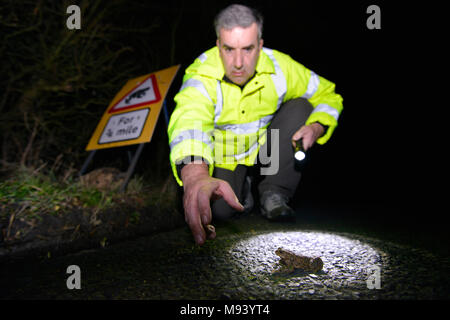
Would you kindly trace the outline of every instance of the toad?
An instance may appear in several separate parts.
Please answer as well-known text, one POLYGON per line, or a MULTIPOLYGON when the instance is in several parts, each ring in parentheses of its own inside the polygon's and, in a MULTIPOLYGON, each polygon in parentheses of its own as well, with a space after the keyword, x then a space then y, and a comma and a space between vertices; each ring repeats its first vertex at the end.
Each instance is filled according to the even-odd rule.
POLYGON ((282 272, 286 271, 291 272, 297 269, 301 269, 305 271, 313 272, 317 272, 321 270, 323 266, 323 262, 320 257, 309 257, 300 255, 288 250, 284 249, 280 247, 275 252, 280 258, 280 262, 282 265, 282 272))

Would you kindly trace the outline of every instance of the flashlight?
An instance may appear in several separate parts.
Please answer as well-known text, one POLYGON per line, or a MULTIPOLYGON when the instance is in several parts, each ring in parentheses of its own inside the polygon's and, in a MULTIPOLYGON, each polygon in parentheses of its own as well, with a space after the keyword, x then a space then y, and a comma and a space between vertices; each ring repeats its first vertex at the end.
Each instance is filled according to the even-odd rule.
POLYGON ((298 139, 300 140, 295 140, 296 148, 295 146, 294 152, 294 156, 297 161, 301 161, 304 160, 306 156, 305 151, 303 147, 302 138, 298 139))

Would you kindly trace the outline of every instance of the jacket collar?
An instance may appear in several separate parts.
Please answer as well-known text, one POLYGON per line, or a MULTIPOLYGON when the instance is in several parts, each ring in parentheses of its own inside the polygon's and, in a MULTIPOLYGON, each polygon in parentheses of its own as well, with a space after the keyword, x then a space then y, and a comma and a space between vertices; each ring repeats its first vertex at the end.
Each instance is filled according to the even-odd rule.
POLYGON ((266 53, 262 50, 261 50, 260 54, 256 68, 256 72, 259 73, 275 73, 275 69, 274 65, 272 61, 266 53))

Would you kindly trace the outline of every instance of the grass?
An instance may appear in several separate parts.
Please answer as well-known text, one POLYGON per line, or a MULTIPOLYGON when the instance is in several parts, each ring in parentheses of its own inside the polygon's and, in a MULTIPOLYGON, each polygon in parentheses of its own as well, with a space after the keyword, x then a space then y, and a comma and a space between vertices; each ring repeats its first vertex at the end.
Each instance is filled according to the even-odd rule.
MULTIPOLYGON (((135 174, 128 184, 126 191, 121 193, 118 189, 123 185, 119 180, 109 184, 108 175, 91 175, 96 179, 79 179, 75 170, 70 174, 65 174, 57 176, 50 170, 23 168, 9 173, 8 177, 0 181, 0 247, 4 245, 9 246, 28 243, 40 239, 51 241, 63 235, 71 239, 82 237, 91 237, 94 233, 109 232, 118 226, 124 230, 130 225, 137 226, 144 220, 142 214, 151 211, 154 218, 161 219, 166 216, 167 210, 173 210, 176 205, 176 195, 175 182, 171 176, 167 177, 165 182, 155 179, 146 179, 135 174)), ((105 236, 100 243, 104 247, 107 240, 105 236)), ((122 177, 120 170, 114 179, 122 177)))
POLYGON ((56 215, 66 209, 76 206, 82 206, 89 207, 103 205, 108 205, 110 197, 97 190, 85 188, 78 183, 70 180, 65 182, 58 181, 54 176, 40 173, 33 173, 26 169, 22 169, 9 179, 0 183, 0 202, 3 213, 13 210, 26 210, 29 215, 35 213, 56 215))
POLYGON ((22 168, 5 180, 0 182, 0 223, 11 224, 15 218, 31 219, 35 218, 41 220, 43 215, 47 214, 55 216, 59 216, 76 208, 80 208, 91 209, 97 212, 113 206, 118 203, 123 203, 126 198, 133 198, 133 202, 144 205, 145 194, 147 194, 142 178, 136 177, 130 180, 126 193, 122 193, 118 194, 116 190, 101 191, 97 189, 85 186, 74 177, 67 178, 63 179, 55 177, 50 171, 46 173, 26 168, 22 168))

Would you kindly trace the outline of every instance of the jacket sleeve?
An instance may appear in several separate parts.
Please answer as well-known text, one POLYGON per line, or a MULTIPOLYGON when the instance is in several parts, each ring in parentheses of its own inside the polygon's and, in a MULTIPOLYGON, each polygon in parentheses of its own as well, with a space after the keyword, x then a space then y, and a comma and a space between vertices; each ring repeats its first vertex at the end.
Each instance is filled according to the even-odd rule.
POLYGON ((287 91, 284 100, 286 101, 295 98, 302 97, 307 99, 313 105, 314 109, 306 122, 307 125, 316 122, 318 122, 328 127, 327 131, 316 142, 322 144, 326 143, 330 138, 338 123, 338 119, 343 109, 343 97, 335 92, 335 84, 320 76, 315 73, 286 55, 284 55, 285 67, 287 86, 287 91))
POLYGON ((180 186, 183 185, 181 179, 178 175, 176 166, 184 159, 188 159, 192 156, 202 157, 209 165, 209 172, 212 176, 214 158, 213 139, 212 134, 214 127, 214 105, 211 99, 204 83, 209 80, 198 76, 193 76, 187 73, 183 79, 183 84, 180 90, 174 98, 176 106, 171 116, 168 127, 168 133, 170 148, 170 161, 173 173, 180 186))

